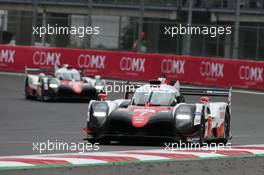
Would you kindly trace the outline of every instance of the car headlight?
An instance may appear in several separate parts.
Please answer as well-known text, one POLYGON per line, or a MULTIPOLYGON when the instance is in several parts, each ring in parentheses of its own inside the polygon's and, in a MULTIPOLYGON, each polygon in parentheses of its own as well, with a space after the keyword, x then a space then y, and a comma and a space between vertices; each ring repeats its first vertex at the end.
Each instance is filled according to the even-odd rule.
POLYGON ((106 102, 98 101, 94 101, 91 105, 90 111, 89 124, 94 127, 102 127, 104 124, 107 118, 109 109, 108 110, 108 106, 106 102))
POLYGON ((51 83, 50 85, 49 83, 49 87, 55 89, 56 89, 60 86, 59 85, 55 83, 51 83))
POLYGON ((92 105, 92 110, 93 108, 91 115, 97 118, 103 118, 107 116, 108 112, 108 107, 106 103, 104 102, 98 101, 100 102, 94 102, 92 105))
POLYGON ((106 112, 93 112, 93 116, 98 117, 105 117, 106 116, 106 112))
POLYGON ((95 89, 98 91, 102 90, 105 86, 105 82, 102 80, 96 80, 94 84, 95 89))
POLYGON ((183 120, 190 120, 191 118, 192 117, 188 114, 179 114, 175 117, 178 119, 183 120))

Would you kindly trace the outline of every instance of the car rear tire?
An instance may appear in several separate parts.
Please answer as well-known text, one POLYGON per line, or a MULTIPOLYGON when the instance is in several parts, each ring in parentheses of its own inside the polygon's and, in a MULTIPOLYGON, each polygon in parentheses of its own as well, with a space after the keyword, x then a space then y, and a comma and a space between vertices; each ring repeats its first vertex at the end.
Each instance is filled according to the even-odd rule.
POLYGON ((44 89, 44 82, 45 81, 41 80, 41 96, 40 97, 41 101, 46 102, 53 100, 52 99, 48 94, 47 96, 47 93, 44 89))
POLYGON ((41 89, 41 98, 40 96, 41 101, 46 102, 47 102, 51 99, 46 95, 45 94, 45 93, 42 87, 41 89))
POLYGON ((107 139, 100 139, 90 138, 92 139, 88 139, 88 143, 89 142, 93 144, 97 143, 101 145, 107 145, 111 142, 107 139))
POLYGON ((28 90, 29 87, 28 82, 28 78, 26 78, 25 83, 25 93, 24 91, 25 95, 25 99, 30 99, 31 95, 30 97, 28 90))
POLYGON ((224 127, 224 138, 220 139, 219 142, 220 143, 224 143, 222 144, 226 145, 230 137, 230 114, 228 109, 227 109, 225 114, 224 127))
POLYGON ((205 121, 204 114, 204 110, 202 110, 201 121, 199 131, 199 142, 200 146, 204 146, 203 145, 205 142, 205 136, 204 138, 205 134, 205 121))

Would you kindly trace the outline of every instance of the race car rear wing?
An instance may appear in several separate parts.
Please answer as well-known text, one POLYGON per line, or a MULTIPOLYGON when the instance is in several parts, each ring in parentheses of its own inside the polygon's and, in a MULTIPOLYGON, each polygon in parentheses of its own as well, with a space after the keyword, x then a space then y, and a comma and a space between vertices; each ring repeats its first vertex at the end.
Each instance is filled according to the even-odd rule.
POLYGON ((25 70, 25 75, 32 74, 33 74, 43 73, 51 75, 54 74, 54 70, 50 68, 28 68, 26 65, 25 70))
POLYGON ((202 96, 210 96, 227 97, 228 99, 228 103, 231 103, 232 87, 229 89, 212 88, 197 88, 189 87, 191 88, 182 87, 179 89, 181 94, 185 95, 202 96))

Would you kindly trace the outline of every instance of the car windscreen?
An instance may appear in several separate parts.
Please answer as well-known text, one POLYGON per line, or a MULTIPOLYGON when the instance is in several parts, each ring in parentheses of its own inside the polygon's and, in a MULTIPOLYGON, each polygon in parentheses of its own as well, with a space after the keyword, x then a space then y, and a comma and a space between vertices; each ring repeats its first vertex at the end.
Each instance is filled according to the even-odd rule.
POLYGON ((151 105, 156 106, 170 106, 175 105, 176 101, 175 99, 175 95, 173 93, 164 91, 153 91, 151 94, 151 96, 150 101, 149 101, 151 105))
POLYGON ((147 104, 147 102, 150 102, 151 105, 156 106, 174 106, 177 102, 173 93, 164 91, 155 91, 151 92, 136 92, 133 97, 132 100, 132 104, 134 105, 143 106, 147 104))
POLYGON ((105 84, 106 83, 102 80, 96 80, 95 82, 95 86, 104 86, 105 84))
POLYGON ((59 78, 61 80, 70 80, 68 81, 73 80, 80 81, 81 79, 80 74, 77 72, 70 71, 67 71, 57 74, 57 78, 59 78))
POLYGON ((143 106, 148 102, 150 94, 149 92, 135 92, 134 96, 133 94, 132 103, 134 105, 143 106))

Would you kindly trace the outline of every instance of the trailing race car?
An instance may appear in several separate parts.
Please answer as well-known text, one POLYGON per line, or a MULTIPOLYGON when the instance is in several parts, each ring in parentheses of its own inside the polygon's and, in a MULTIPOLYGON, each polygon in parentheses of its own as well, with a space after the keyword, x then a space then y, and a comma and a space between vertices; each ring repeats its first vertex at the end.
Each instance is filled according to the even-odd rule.
POLYGON ((104 80, 101 80, 100 76, 95 76, 95 79, 87 77, 82 77, 79 71, 67 65, 62 66, 64 67, 58 69, 54 71, 50 69, 25 68, 25 98, 28 99, 34 98, 39 99, 43 101, 49 101, 59 99, 64 99, 68 98, 75 99, 87 99, 89 100, 94 99, 94 100, 98 99, 98 93, 105 93, 106 84, 104 80))
POLYGON ((151 81, 151 82, 136 89, 133 95, 132 99, 122 99, 111 101, 90 101, 87 114, 87 127, 82 130, 86 133, 86 139, 91 142, 107 143, 112 140, 116 141, 120 141, 128 139, 151 138, 156 138, 164 140, 183 141, 190 143, 197 143, 202 144, 208 141, 217 140, 217 142, 227 143, 230 138, 231 93, 231 89, 209 89, 187 88, 180 88, 178 80, 173 87, 160 81, 151 81), (201 97, 200 102, 191 104, 185 102, 184 95, 215 96, 228 97, 228 102, 210 102, 208 97, 201 97))

